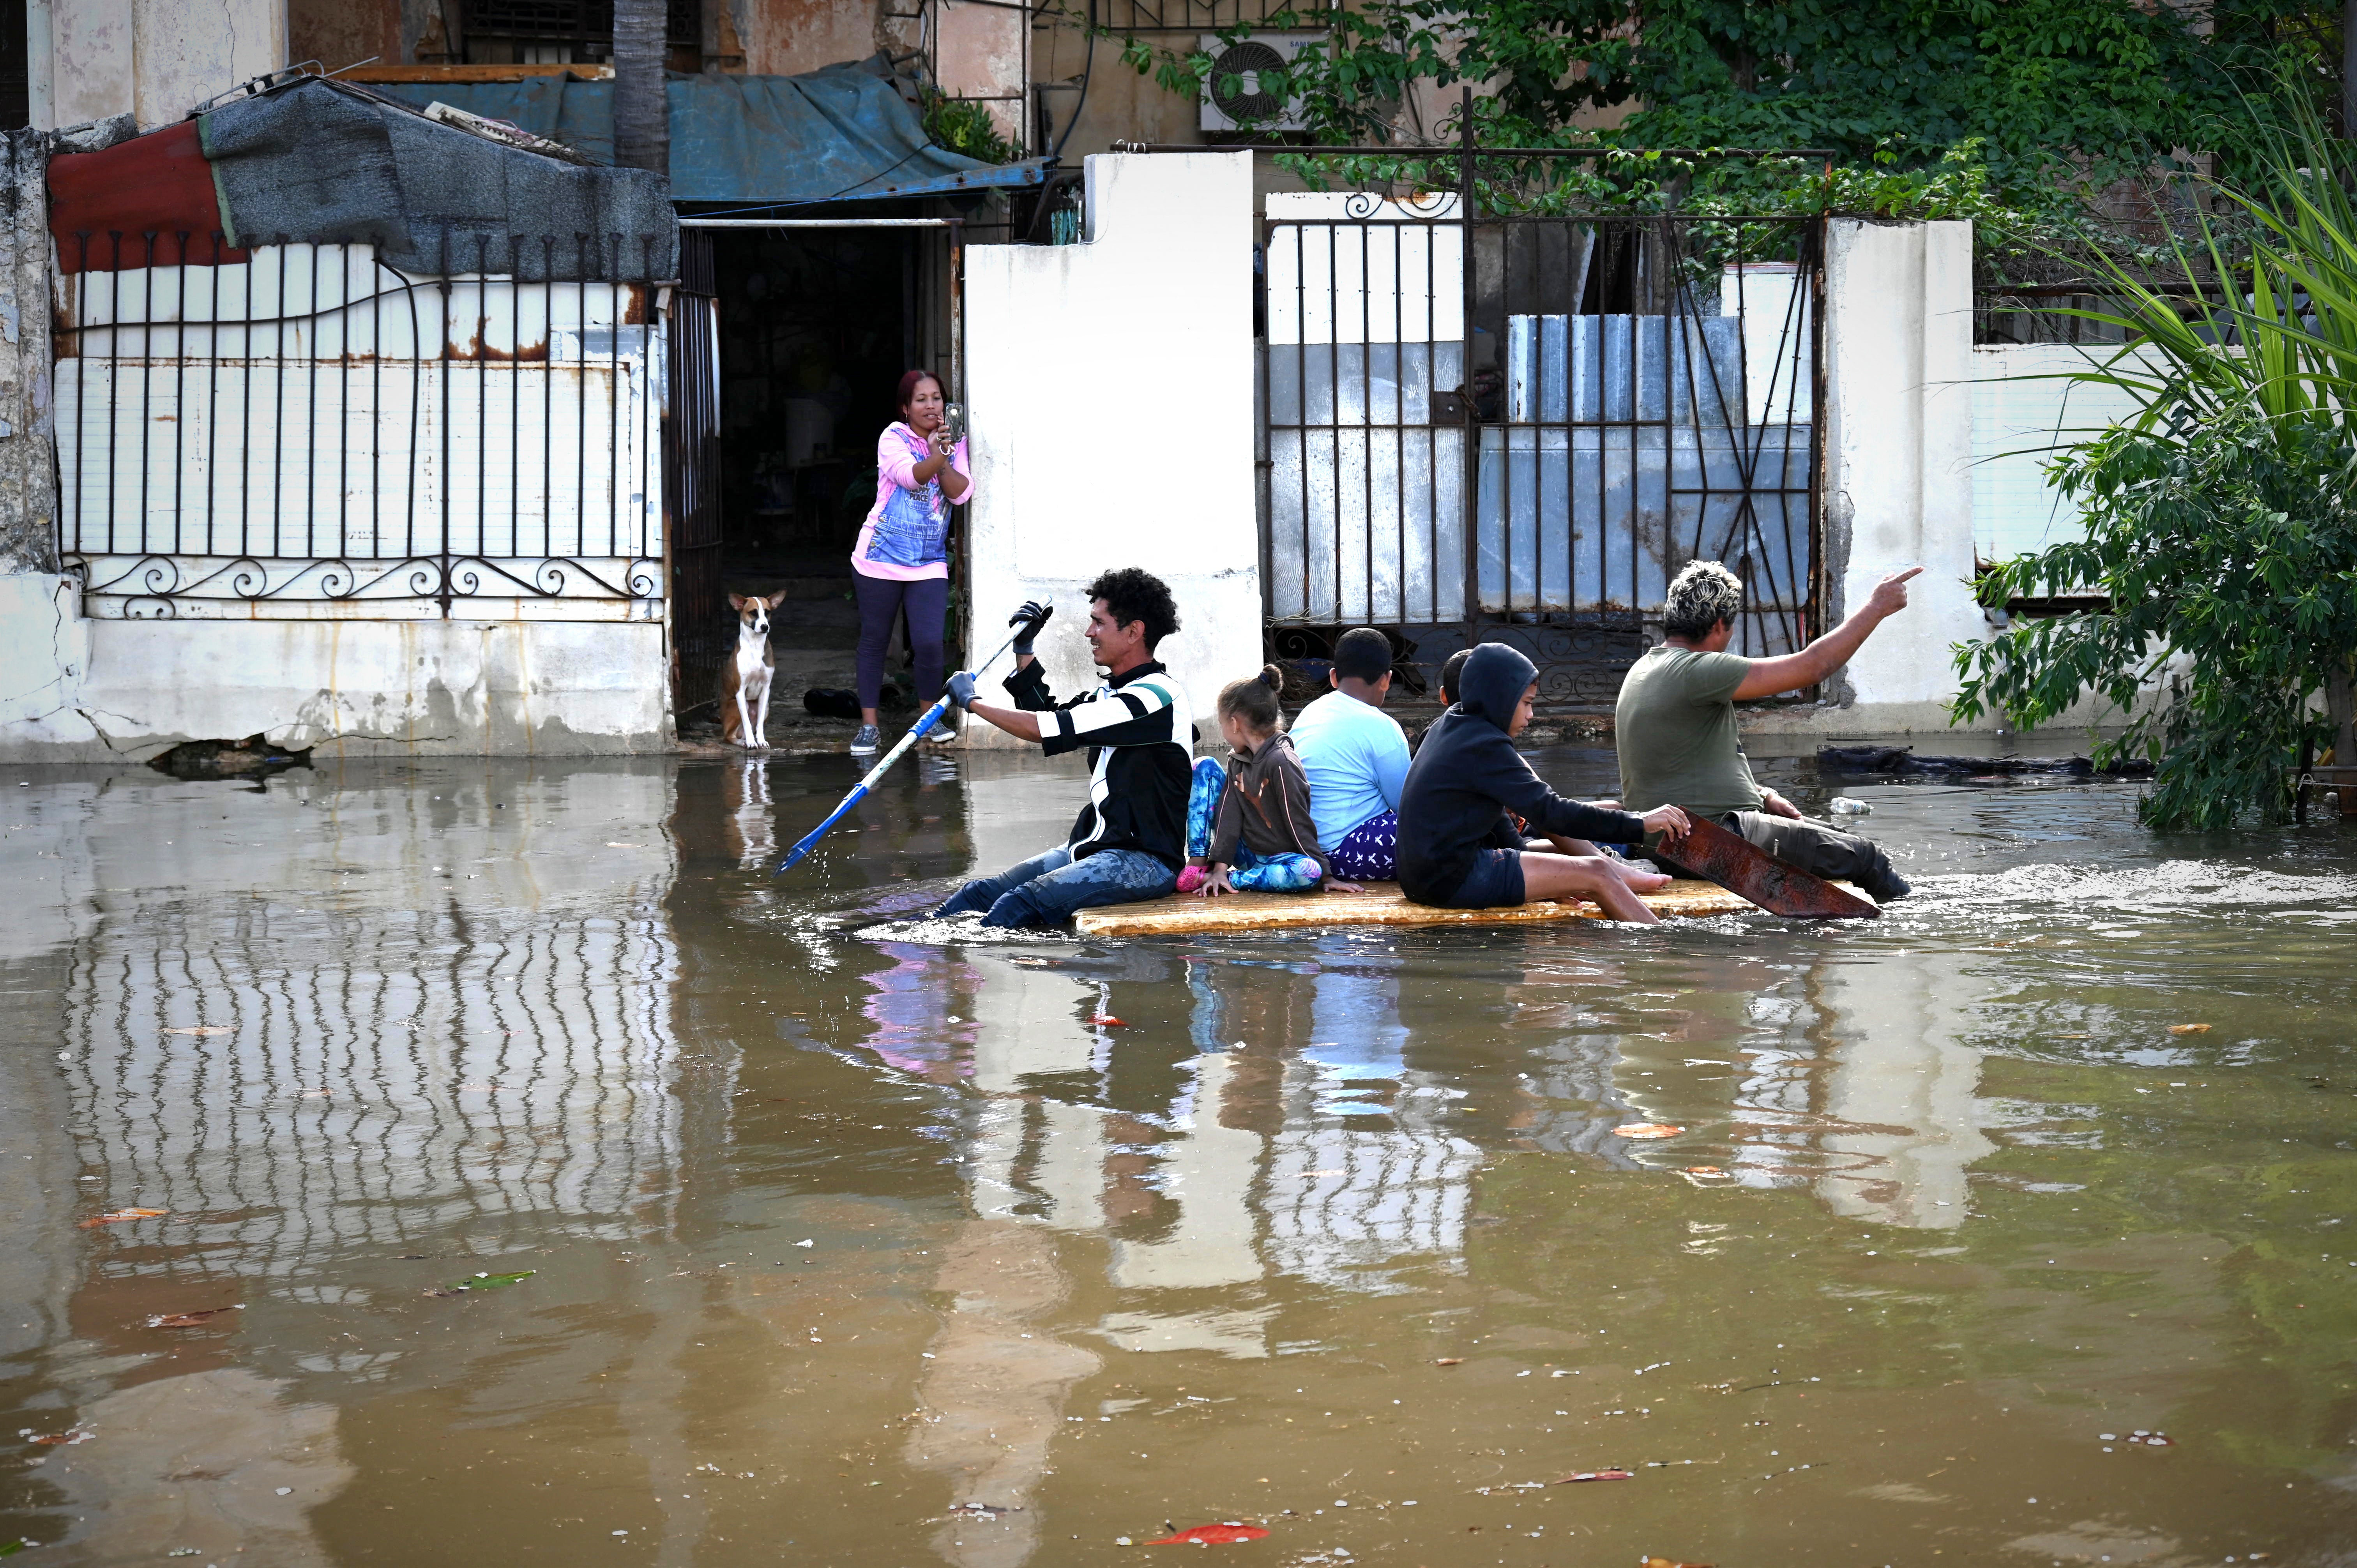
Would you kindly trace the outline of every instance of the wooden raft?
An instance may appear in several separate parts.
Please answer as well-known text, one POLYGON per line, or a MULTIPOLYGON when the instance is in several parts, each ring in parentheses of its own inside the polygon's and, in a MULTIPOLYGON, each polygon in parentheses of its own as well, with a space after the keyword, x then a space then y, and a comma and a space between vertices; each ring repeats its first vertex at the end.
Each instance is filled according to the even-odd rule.
MULTIPOLYGON (((1454 925, 1490 926, 1602 918, 1600 908, 1586 901, 1541 902, 1517 907, 1483 909, 1439 908, 1411 903, 1392 884, 1373 883, 1362 893, 1275 894, 1243 892, 1212 899, 1185 895, 1082 911, 1074 917, 1075 929, 1083 936, 1120 937, 1362 926, 1416 927, 1454 925)), ((1750 910, 1755 907, 1741 897, 1708 882, 1680 878, 1663 890, 1640 897, 1663 918, 1699 918, 1750 910)))

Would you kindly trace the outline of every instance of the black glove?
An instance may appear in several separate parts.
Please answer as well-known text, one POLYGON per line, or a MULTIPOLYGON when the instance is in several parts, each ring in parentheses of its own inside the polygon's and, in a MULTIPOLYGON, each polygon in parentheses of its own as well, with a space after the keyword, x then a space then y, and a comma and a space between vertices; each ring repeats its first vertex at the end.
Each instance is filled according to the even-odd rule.
POLYGON ((1035 640, 1039 631, 1053 614, 1052 605, 1036 600, 1025 603, 1006 624, 1018 629, 1012 645, 1013 651, 1018 656, 1030 656, 1033 652, 1035 640))
POLYGON ((953 705, 962 710, 970 711, 976 696, 977 677, 974 672, 961 671, 950 677, 945 686, 946 693, 953 705))

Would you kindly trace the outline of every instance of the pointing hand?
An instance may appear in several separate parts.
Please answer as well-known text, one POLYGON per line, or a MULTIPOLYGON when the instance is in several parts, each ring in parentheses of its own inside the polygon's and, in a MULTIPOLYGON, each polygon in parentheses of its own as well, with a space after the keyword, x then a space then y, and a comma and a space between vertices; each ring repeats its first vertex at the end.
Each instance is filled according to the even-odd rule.
POLYGON ((1885 575, 1878 584, 1870 596, 1868 607, 1879 616, 1887 617, 1905 607, 1910 603, 1906 584, 1922 572, 1923 567, 1916 566, 1885 575))

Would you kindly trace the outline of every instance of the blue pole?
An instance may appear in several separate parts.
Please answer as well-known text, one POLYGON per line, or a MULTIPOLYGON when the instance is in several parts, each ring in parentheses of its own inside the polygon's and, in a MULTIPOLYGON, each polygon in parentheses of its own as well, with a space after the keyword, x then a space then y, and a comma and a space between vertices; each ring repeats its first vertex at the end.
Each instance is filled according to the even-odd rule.
MULTIPOLYGON (((786 852, 775 873, 780 875, 799 864, 831 829, 867 794, 901 757, 939 724, 951 703, 946 693, 921 715, 917 724, 886 754, 868 771, 825 820, 786 852)), ((1013 644, 1013 636, 974 671, 977 675, 989 668, 1013 644)))

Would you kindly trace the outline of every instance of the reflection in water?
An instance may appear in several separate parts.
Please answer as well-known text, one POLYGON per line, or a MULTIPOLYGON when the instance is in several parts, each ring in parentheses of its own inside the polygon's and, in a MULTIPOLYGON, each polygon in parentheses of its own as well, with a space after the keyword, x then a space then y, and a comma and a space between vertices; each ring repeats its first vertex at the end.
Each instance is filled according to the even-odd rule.
MULTIPOLYGON (((676 1055, 667 1011, 675 957, 661 910, 650 901, 615 914, 529 915, 500 908, 492 887, 457 885, 400 920, 221 901, 150 906, 98 921, 62 1001, 70 1099, 83 1160, 109 1205, 170 1209, 208 1271, 304 1280, 339 1246, 404 1243, 461 1226, 522 1216, 558 1217, 579 1235, 623 1239, 662 1223, 679 1150, 676 1055)), ((105 1258, 104 1273, 185 1272, 187 1262, 135 1253, 105 1258)))
POLYGON ((1659 931, 1395 932, 1100 944, 1049 937, 940 945, 924 925, 861 929, 1062 832, 1080 784, 1061 772, 938 757, 870 801, 807 878, 779 882, 768 865, 848 783, 840 757, 686 766, 324 773, 253 798, 166 781, 26 789, 0 856, 27 897, 0 912, 0 966, 20 1006, 0 1014, 0 1275, 18 1429, 62 1437, 0 1476, 4 1523, 74 1563, 423 1561, 1049 1564, 1175 1523, 1243 1516, 1278 1529, 1271 1561, 1560 1562, 1575 1518, 1581 1558, 1907 1561, 2329 1555, 2357 1535, 2346 1451, 2348 1241, 2346 868, 2233 878, 2212 865, 2051 870, 2017 823, 2096 839, 2097 792, 1978 818, 1952 793, 1891 791, 1877 818, 1916 857, 1983 855, 1872 929, 1826 932, 1738 918, 1659 931), (1697 1461, 1613 1489, 1508 1487, 1645 1455, 1697 1461), (2168 1427, 2178 1448, 2111 1452, 2098 1432, 2168 1427), (490 1269, 535 1272, 515 1288, 446 1295, 452 1281, 490 1269), (136 1205, 170 1218, 82 1229, 99 1211, 136 1205), (1978 872, 2034 857, 2011 886, 1978 872))

